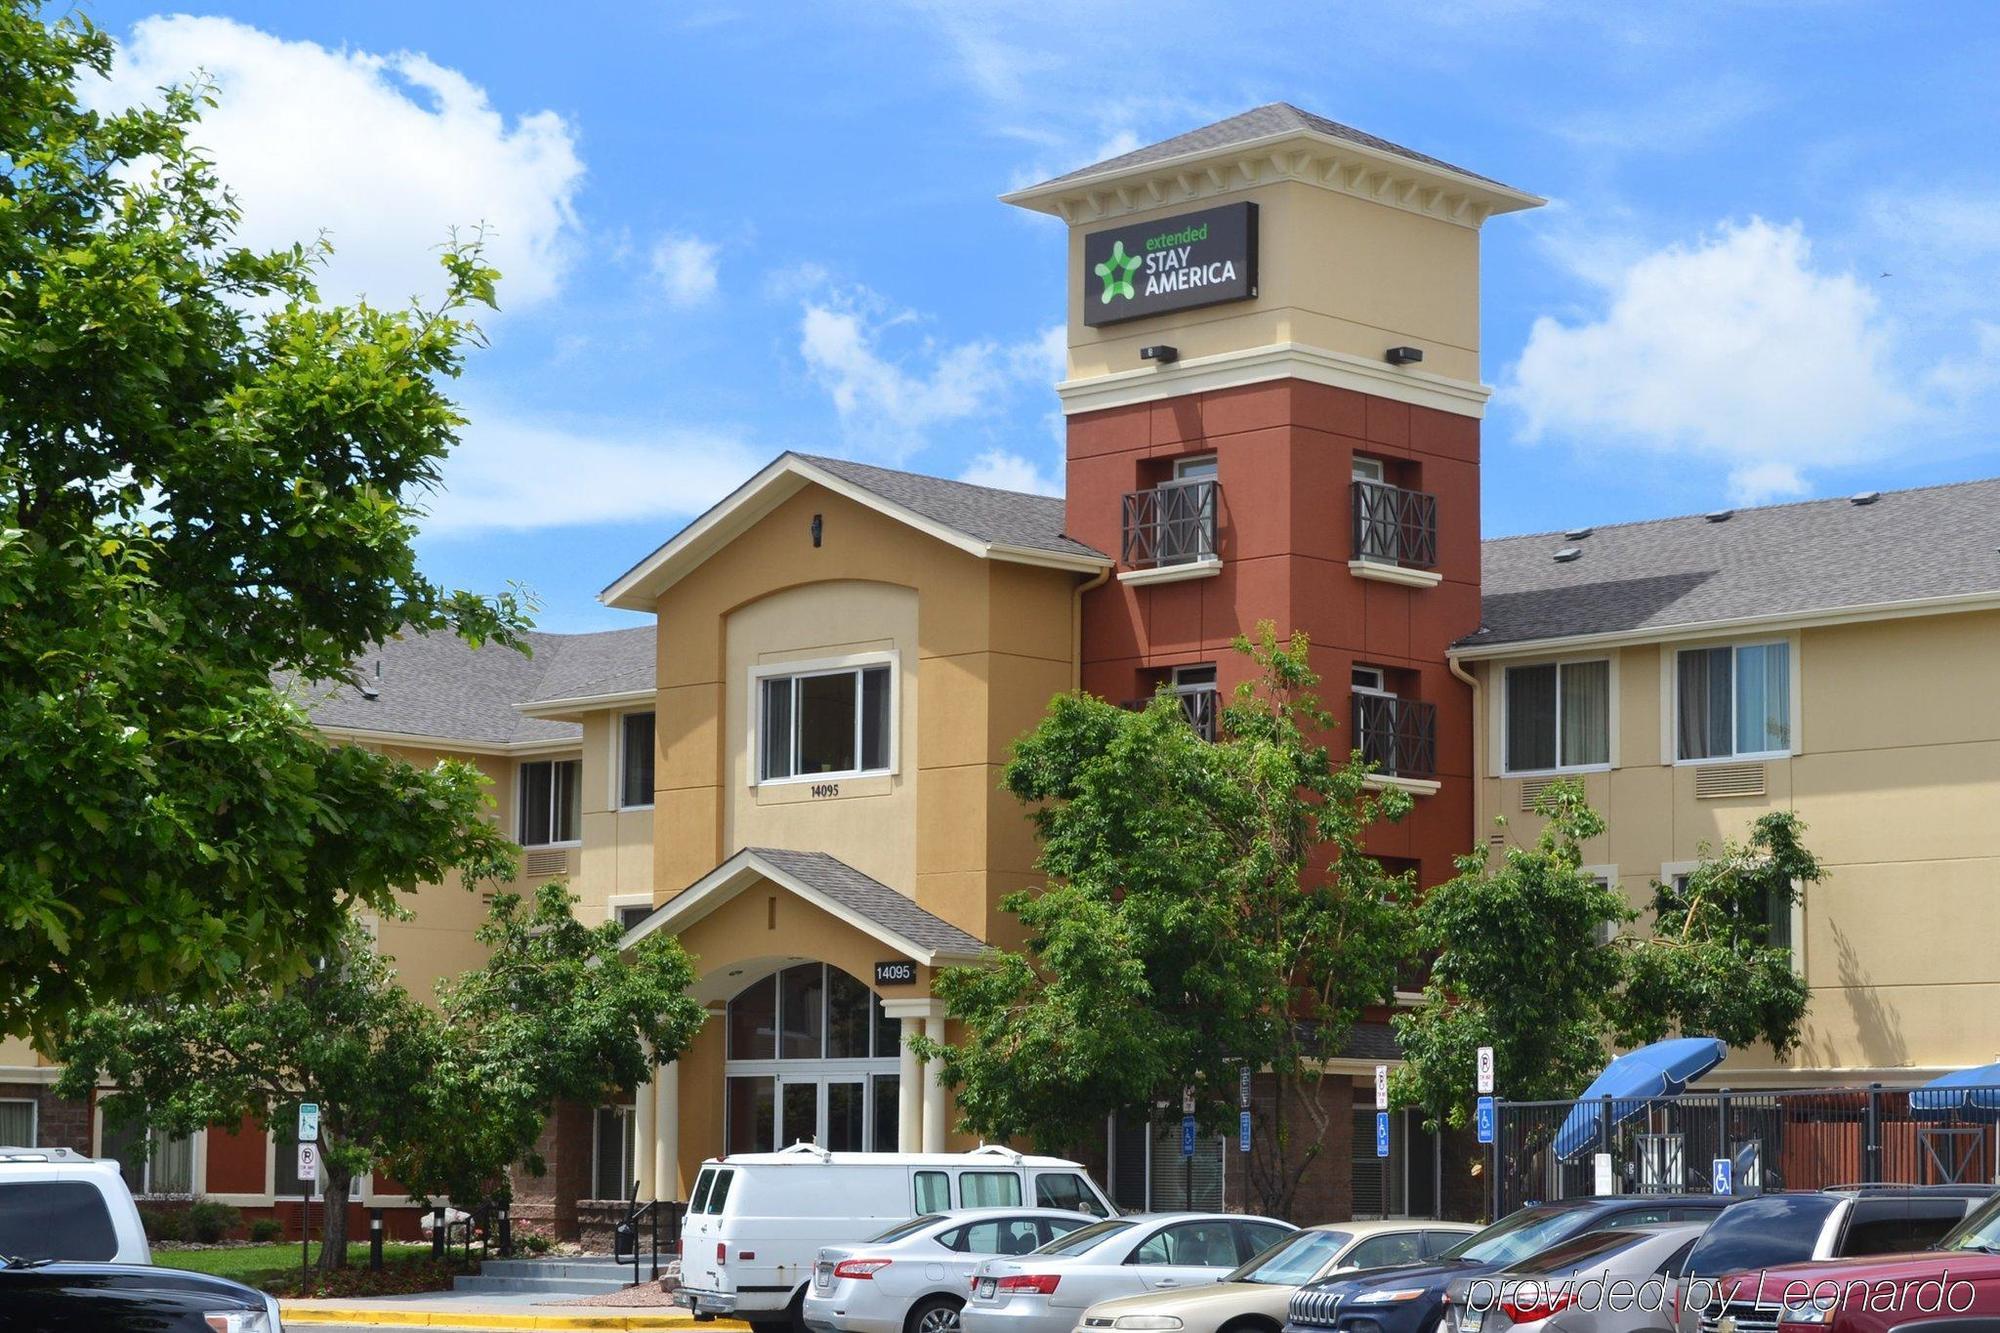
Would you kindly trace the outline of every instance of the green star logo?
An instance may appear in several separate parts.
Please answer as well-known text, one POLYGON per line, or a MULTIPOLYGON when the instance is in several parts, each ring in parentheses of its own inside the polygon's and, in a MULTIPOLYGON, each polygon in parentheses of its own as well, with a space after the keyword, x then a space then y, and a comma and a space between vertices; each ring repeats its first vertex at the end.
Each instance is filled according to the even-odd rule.
POLYGON ((1122 240, 1115 241, 1113 250, 1106 260, 1094 266, 1094 270, 1104 283, 1100 303, 1109 304, 1117 297, 1134 298, 1136 293, 1131 278, 1141 264, 1141 257, 1125 254, 1122 240))

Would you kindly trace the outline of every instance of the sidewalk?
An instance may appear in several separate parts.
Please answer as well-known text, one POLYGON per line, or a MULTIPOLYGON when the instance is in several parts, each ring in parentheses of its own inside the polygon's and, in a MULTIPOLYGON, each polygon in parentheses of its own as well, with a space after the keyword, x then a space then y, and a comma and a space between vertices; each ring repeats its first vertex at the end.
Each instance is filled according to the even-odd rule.
POLYGON ((671 1329, 723 1333, 747 1330, 747 1323, 720 1318, 697 1325, 690 1312, 675 1306, 627 1307, 554 1303, 547 1292, 507 1293, 471 1293, 437 1292, 398 1296, 288 1300, 281 1302, 281 1316, 286 1326, 315 1327, 332 1326, 366 1328, 423 1327, 463 1330, 638 1330, 671 1329))

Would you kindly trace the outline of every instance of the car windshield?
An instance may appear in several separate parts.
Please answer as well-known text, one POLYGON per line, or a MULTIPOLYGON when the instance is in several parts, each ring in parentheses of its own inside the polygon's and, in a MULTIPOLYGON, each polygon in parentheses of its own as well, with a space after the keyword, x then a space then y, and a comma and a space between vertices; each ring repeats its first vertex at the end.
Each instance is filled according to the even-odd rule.
POLYGON ((1780 1194, 1742 1200, 1725 1208, 1699 1240, 1689 1258, 1687 1271, 1699 1277, 1716 1277, 1727 1273, 1761 1270, 1768 1267, 1812 1259, 1822 1226, 1840 1202, 1837 1196, 1821 1194, 1780 1194))
POLYGON ((1938 1242, 1938 1249, 2000 1253, 2000 1195, 1996 1195, 1971 1213, 1957 1226, 1938 1242))
POLYGON ((887 1243, 903 1239, 944 1220, 944 1214, 926 1214, 907 1220, 869 1238, 869 1243, 887 1243))
POLYGON ((1585 1229, 1594 1214, 1587 1208, 1540 1205, 1522 1209, 1476 1233, 1444 1252, 1441 1259, 1511 1265, 1585 1229))
POLYGON ((1116 1233, 1130 1229, 1134 1225, 1130 1220, 1112 1219, 1095 1223, 1081 1228, 1046 1245, 1033 1253, 1044 1256, 1071 1256, 1083 1253, 1116 1233))
POLYGON ((1304 1230, 1286 1236, 1225 1277, 1222 1281, 1298 1286, 1310 1280, 1353 1239, 1351 1233, 1342 1231, 1304 1230))
POLYGON ((1608 1230, 1569 1237, 1544 1249, 1515 1266, 1519 1271, 1547 1275, 1559 1275, 1581 1267, 1588 1267, 1643 1239, 1643 1234, 1620 1230, 1608 1230))

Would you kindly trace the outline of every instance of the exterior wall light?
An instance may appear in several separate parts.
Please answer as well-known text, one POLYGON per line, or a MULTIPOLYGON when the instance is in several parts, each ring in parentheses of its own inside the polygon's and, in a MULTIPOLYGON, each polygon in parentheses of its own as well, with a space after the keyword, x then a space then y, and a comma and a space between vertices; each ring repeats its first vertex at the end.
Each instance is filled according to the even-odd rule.
POLYGON ((1171 345, 1157 344, 1142 347, 1139 354, 1143 360, 1153 361, 1163 364, 1170 364, 1178 359, 1178 348, 1171 345))
POLYGON ((1397 366, 1420 363, 1425 359, 1422 348, 1407 346, 1398 346, 1387 349, 1384 354, 1386 362, 1397 366))

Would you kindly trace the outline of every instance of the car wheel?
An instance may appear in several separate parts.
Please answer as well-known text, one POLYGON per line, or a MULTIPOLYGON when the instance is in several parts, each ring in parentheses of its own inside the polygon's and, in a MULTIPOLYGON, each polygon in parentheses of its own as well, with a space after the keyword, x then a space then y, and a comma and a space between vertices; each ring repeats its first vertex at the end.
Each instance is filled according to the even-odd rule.
POLYGON ((962 1302, 951 1297, 935 1296, 918 1303, 912 1310, 906 1322, 906 1333, 959 1333, 962 1302))

